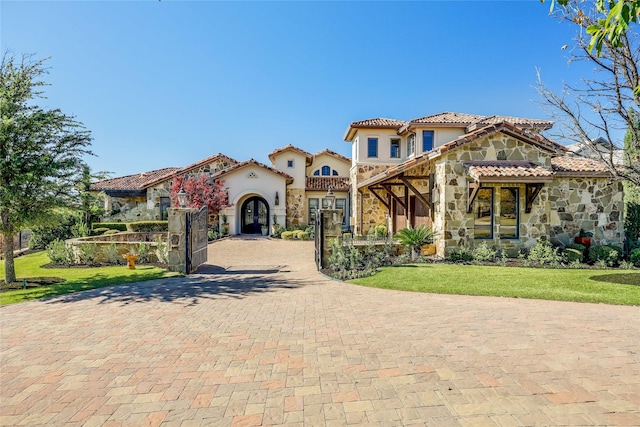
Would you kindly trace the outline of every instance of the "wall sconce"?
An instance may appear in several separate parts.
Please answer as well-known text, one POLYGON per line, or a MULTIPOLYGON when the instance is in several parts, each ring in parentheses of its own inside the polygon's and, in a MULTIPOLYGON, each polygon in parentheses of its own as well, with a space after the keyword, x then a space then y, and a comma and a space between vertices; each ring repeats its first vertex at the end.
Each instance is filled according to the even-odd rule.
POLYGON ((187 203, 188 193, 186 193, 182 185, 180 191, 180 192, 177 193, 177 197, 179 205, 181 208, 185 208, 187 203))
POLYGON ((329 187, 326 197, 328 206, 328 209, 333 209, 335 200, 335 196, 333 192, 331 187, 329 187))
POLYGON ((275 205, 278 206, 279 204, 279 194, 276 190, 275 199, 275 205))

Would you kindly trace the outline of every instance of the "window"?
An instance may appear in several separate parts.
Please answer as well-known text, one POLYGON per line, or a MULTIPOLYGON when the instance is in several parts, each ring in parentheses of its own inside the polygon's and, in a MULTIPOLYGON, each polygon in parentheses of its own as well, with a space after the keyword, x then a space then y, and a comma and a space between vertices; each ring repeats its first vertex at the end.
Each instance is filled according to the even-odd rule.
POLYGON ((329 166, 323 166, 321 170, 322 172, 321 171, 322 176, 330 176, 331 172, 331 170, 329 166))
POLYGON ((309 224, 314 224, 315 222, 316 212, 319 206, 319 199, 315 198, 311 198, 308 200, 309 218, 309 224))
POLYGON ((390 153, 390 157, 393 158, 400 158, 400 139, 391 139, 391 143, 390 148, 391 149, 390 153))
POLYGON ((289 168, 293 168, 294 166, 294 161, 292 160, 287 160, 287 167, 289 168))
POLYGON ((313 176, 321 176, 319 175, 326 176, 339 176, 337 171, 332 169, 328 166, 324 166, 320 169, 318 169, 313 172, 313 176))
POLYGON ((346 199, 342 198, 335 200, 335 208, 338 209, 342 210, 343 215, 343 219, 342 224, 344 225, 346 222, 346 199))
POLYGON ((500 189, 500 239, 517 239, 519 236, 519 193, 518 188, 510 187, 504 187, 500 189))
POLYGON ((433 150, 434 131, 428 130, 426 130, 422 132, 423 142, 423 152, 427 152, 433 150))
POLYGON ((474 217, 475 221, 474 226, 475 239, 491 239, 493 236, 493 188, 488 188, 480 188, 474 201, 474 217))
POLYGON ((159 201, 160 211, 160 216, 161 220, 167 220, 168 218, 168 210, 171 206, 171 202, 169 197, 160 197, 160 203, 159 201))
POLYGON ((338 172, 335 170, 333 170, 332 173, 333 176, 338 176, 338 172))
POLYGON ((407 157, 408 157, 413 155, 415 151, 415 134, 410 134, 407 139, 407 157))
POLYGON ((373 157, 378 157, 378 138, 368 138, 368 157, 372 158, 373 157))
POLYGON ((315 176, 319 176, 320 174, 320 170, 315 170, 313 174, 315 176))

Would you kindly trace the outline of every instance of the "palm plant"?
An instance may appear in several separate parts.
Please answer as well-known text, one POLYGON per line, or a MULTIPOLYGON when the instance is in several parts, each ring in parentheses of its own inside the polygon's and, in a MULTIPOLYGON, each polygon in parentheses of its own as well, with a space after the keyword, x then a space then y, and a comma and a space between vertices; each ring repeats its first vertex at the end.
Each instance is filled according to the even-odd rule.
POLYGON ((411 252, 411 257, 412 261, 416 261, 419 256, 422 245, 433 243, 435 235, 431 228, 423 225, 413 228, 408 227, 402 229, 396 234, 396 238, 411 252))

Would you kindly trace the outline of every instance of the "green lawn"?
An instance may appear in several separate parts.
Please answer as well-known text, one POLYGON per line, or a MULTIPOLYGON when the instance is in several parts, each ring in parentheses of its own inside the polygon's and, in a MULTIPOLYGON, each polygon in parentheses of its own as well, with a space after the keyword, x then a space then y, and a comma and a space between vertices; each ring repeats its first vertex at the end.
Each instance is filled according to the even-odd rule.
POLYGON ((359 285, 398 290, 447 294, 495 296, 537 299, 629 305, 640 305, 640 270, 625 270, 551 269, 487 266, 440 264, 427 264, 382 268, 380 272, 373 276, 349 281, 359 285))
MULTIPOLYGON (((137 265, 135 270, 130 270, 125 266, 115 266, 88 268, 41 268, 50 262, 45 252, 38 252, 16 258, 15 261, 16 273, 19 280, 36 277, 57 277, 66 279, 66 282, 35 288, 30 288, 18 290, 9 290, 0 292, 0 305, 4 305, 24 301, 113 285, 170 277, 180 275, 153 266, 137 265)), ((0 261, 0 278, 4 280, 4 261, 0 261)))

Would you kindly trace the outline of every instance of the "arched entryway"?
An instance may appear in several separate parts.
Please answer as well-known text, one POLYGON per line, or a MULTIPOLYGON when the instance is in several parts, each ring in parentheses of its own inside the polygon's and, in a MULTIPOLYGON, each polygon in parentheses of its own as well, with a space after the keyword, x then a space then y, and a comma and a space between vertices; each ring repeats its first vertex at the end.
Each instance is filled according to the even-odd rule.
POLYGON ((253 196, 244 201, 241 208, 241 232, 248 234, 257 234, 261 233, 262 225, 268 228, 269 222, 269 206, 264 198, 257 196, 253 196))

